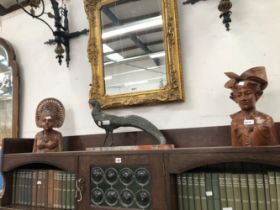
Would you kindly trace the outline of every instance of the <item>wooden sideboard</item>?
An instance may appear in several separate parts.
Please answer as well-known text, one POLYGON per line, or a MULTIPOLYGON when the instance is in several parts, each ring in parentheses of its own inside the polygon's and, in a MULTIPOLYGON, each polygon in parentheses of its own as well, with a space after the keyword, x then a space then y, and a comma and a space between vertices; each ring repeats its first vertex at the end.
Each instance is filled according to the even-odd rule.
MULTIPOLYGON (((75 173, 77 180, 83 180, 81 188, 82 196, 76 204, 76 209, 79 210, 85 209, 89 210, 138 209, 136 208, 118 208, 93 205, 91 199, 92 182, 91 181, 91 169, 95 167, 108 168, 148 168, 150 175, 150 182, 149 187, 151 195, 151 205, 146 209, 157 210, 173 210, 177 209, 177 194, 176 175, 183 172, 192 170, 201 167, 208 167, 209 165, 225 163, 229 164, 240 163, 256 163, 268 165, 274 168, 278 168, 280 164, 280 146, 256 147, 233 147, 226 145, 229 143, 228 126, 215 128, 204 128, 216 135, 207 136, 203 129, 197 129, 203 133, 197 135, 198 139, 202 139, 208 147, 202 147, 199 141, 196 146, 163 150, 139 150, 131 151, 127 150, 119 151, 86 151, 86 148, 98 146, 102 143, 104 135, 80 136, 65 137, 65 148, 68 150, 63 152, 38 154, 31 153, 33 141, 32 139, 5 139, 3 145, 2 170, 5 180, 5 191, 1 201, 2 206, 19 209, 32 209, 36 210, 49 208, 41 208, 18 206, 12 206, 12 200, 13 190, 12 186, 13 180, 13 171, 20 168, 43 169, 59 169, 70 172, 75 173), (218 141, 208 142, 214 140, 213 136, 217 136, 220 131, 222 138, 216 140, 218 141), (220 142, 224 142, 224 146, 216 146, 220 142)), ((174 130, 164 131, 166 136, 172 135, 178 138, 166 138, 172 139, 176 146, 181 145, 194 144, 195 140, 195 135, 190 135, 195 131, 174 130)), ((117 134, 115 138, 119 145, 124 141, 128 144, 140 143, 141 141, 146 144, 153 140, 145 138, 147 134, 140 132, 135 133, 117 134)))

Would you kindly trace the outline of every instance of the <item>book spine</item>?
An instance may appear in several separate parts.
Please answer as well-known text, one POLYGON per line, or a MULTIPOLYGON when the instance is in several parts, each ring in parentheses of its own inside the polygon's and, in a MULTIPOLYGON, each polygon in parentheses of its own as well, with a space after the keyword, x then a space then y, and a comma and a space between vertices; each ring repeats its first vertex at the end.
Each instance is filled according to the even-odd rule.
POLYGON ((54 170, 48 170, 48 184, 47 189, 48 199, 47 206, 48 208, 52 208, 53 206, 54 200, 53 202, 54 198, 53 200, 54 194, 54 170))
POLYGON ((66 207, 66 174, 63 170, 62 173, 61 179, 62 177, 61 183, 62 181, 61 186, 61 204, 63 209, 67 208, 66 207))
POLYGON ((76 184, 75 186, 76 182, 76 177, 74 173, 72 173, 71 176, 71 186, 70 184, 71 188, 71 195, 70 200, 71 206, 70 204, 70 209, 75 209, 75 192, 76 184))
POLYGON ((205 174, 206 173, 202 172, 200 173, 199 174, 199 183, 200 187, 201 201, 201 206, 202 210, 207 210, 207 206, 206 193, 205 178, 205 174))
POLYGON ((219 189, 220 193, 221 207, 223 209, 227 207, 228 207, 227 197, 226 192, 226 186, 225 177, 225 173, 218 173, 219 181, 219 189))
POLYGON ((27 178, 27 172, 26 170, 22 170, 22 203, 23 205, 27 205, 27 198, 28 200, 27 195, 27 186, 28 188, 27 183, 28 179, 27 178))
POLYGON ((54 192, 53 199, 53 206, 54 208, 58 208, 58 199, 59 189, 58 189, 59 187, 58 182, 59 184, 58 177, 58 172, 56 169, 54 172, 54 188, 53 186, 54 191, 53 194, 54 192))
POLYGON ((228 207, 234 209, 235 209, 234 195, 233 188, 232 176, 231 173, 225 173, 225 177, 226 191, 227 199, 228 203, 228 207))
POLYGON ((36 170, 32 170, 32 201, 31 205, 34 206, 38 205, 37 204, 37 181, 38 171, 36 170))
POLYGON ((21 171, 17 170, 15 172, 15 189, 16 187, 15 196, 15 204, 21 204, 19 203, 20 191, 20 172, 21 171))
POLYGON ((242 210, 241 194, 240 179, 240 175, 237 173, 232 173, 233 190, 234 195, 235 209, 236 210, 242 210))
POLYGON ((183 186, 182 179, 183 173, 179 174, 177 174, 176 179, 177 183, 176 181, 177 186, 177 190, 178 206, 178 210, 184 210, 183 201, 183 188, 186 187, 186 183, 183 187, 182 184, 183 186))
POLYGON ((221 199, 219 189, 219 178, 218 173, 212 173, 212 183, 213 195, 214 205, 214 209, 221 209, 221 199))
POLYGON ((188 191, 188 196, 189 210, 195 210, 194 194, 194 188, 193 177, 192 173, 186 173, 187 177, 188 191))
POLYGON ((275 177, 276 183, 277 197, 277 205, 279 210, 280 206, 280 172, 276 171, 278 172, 275 172, 275 175, 276 179, 275 177))
POLYGON ((23 203, 23 198, 24 200, 23 196, 24 192, 23 194, 24 191, 23 186, 24 188, 23 177, 23 171, 21 170, 19 170, 19 200, 18 204, 22 205, 23 203))
POLYGON ((193 177, 194 189, 194 194, 195 206, 195 210, 202 210, 201 203, 201 195, 200 191, 199 178, 199 173, 193 173, 193 177))
POLYGON ((48 203, 48 170, 43 170, 42 173, 43 177, 42 178, 42 205, 43 207, 47 207, 48 203))
POLYGON ((207 172, 206 174, 205 172, 205 187, 206 193, 207 209, 210 210, 214 210, 214 200, 213 196, 212 181, 212 174, 207 172))
POLYGON ((32 205, 32 170, 28 170, 27 173, 28 182, 27 183, 27 205, 30 206, 32 205))
POLYGON ((258 209, 257 204, 257 200, 256 183, 255 174, 249 173, 248 175, 247 173, 248 183, 249 189, 250 205, 251 209, 258 209))
POLYGON ((66 175, 66 209, 70 209, 71 204, 70 201, 71 191, 70 186, 71 188, 70 184, 71 186, 71 173, 67 172, 66 175))
POLYGON ((264 179, 264 184, 265 192, 265 196, 266 210, 272 210, 271 207, 271 200, 269 188, 269 178, 267 173, 265 173, 264 175, 263 173, 264 179))
POLYGON ((62 181, 62 171, 59 170, 58 173, 58 200, 57 198, 58 202, 57 200, 58 206, 58 208, 62 208, 62 186, 63 188, 62 181))
MULTIPOLYGON (((275 172, 271 171, 268 171, 268 175, 269 187, 271 202, 271 210, 278 210, 277 196, 276 179, 275 172)), ((279 207, 280 209, 280 206, 279 207)))
POLYGON ((43 194, 42 180, 43 178, 43 172, 42 170, 38 170, 38 175, 36 185, 37 183, 37 199, 36 206, 41 207, 42 207, 43 201, 43 196, 42 198, 43 194))
POLYGON ((17 188, 17 184, 16 179, 17 181, 17 177, 16 174, 17 176, 17 171, 15 171, 17 170, 13 171, 13 175, 12 188, 13 189, 12 194, 12 204, 16 204, 16 193, 18 189, 17 188))
POLYGON ((248 184, 247 175, 245 173, 241 173, 240 176, 240 184, 241 192, 242 204, 243 210, 250 210, 249 199, 249 188, 248 184))
POLYGON ((257 196, 257 201, 258 209, 266 209, 265 196, 265 192, 264 181, 263 174, 261 173, 257 173, 256 176, 256 180, 257 196))

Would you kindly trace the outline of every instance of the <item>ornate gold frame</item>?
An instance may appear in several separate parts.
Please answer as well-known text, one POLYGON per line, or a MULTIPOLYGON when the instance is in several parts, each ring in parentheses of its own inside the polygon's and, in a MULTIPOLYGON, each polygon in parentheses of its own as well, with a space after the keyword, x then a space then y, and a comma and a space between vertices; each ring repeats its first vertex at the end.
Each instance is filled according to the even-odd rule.
POLYGON ((99 100, 103 108, 119 107, 123 106, 143 104, 152 104, 161 102, 176 101, 180 101, 184 100, 184 95, 181 60, 180 49, 180 41, 178 24, 176 0, 161 0, 163 20, 164 42, 165 45, 166 59, 167 85, 162 89, 147 91, 123 94, 115 95, 111 96, 105 95, 105 86, 103 66, 101 31, 101 18, 100 11, 103 6, 118 0, 84 0, 84 4, 89 23, 90 29, 88 45, 88 57, 92 67, 92 85, 89 94, 89 98, 99 100))

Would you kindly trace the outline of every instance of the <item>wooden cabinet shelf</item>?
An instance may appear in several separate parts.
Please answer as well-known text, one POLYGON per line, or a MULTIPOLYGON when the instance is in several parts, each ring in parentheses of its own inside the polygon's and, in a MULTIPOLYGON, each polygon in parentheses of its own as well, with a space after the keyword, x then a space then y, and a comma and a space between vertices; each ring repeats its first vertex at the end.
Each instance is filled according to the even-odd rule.
MULTIPOLYGON (((147 171, 149 181, 145 188, 146 195, 151 195, 147 208, 141 209, 158 210, 177 210, 177 202, 176 175, 193 169, 221 163, 231 164, 238 163, 256 163, 269 165, 273 168, 278 168, 280 165, 280 146, 256 147, 233 147, 229 146, 217 147, 201 147, 179 148, 167 150, 139 151, 108 151, 96 152, 81 150, 86 148, 96 146, 87 142, 83 142, 80 137, 76 137, 76 142, 68 146, 71 150, 63 152, 35 154, 31 153, 32 145, 32 141, 24 139, 18 140, 11 140, 7 139, 4 141, 2 171, 5 178, 5 191, 2 200, 2 206, 8 207, 12 205, 12 174, 14 170, 21 168, 42 168, 51 169, 53 168, 75 173, 81 193, 79 198, 80 202, 76 202, 76 210, 102 210, 139 209, 138 207, 140 202, 133 201, 130 207, 120 202, 116 205, 110 204, 113 200, 106 201, 97 195, 93 195, 93 192, 100 187, 98 175, 99 172, 105 173, 109 171, 114 173, 118 173, 118 181, 112 181, 113 188, 121 188, 126 185, 121 183, 120 177, 123 170, 131 171, 135 179, 136 172, 139 168, 147 171), (17 150, 17 144, 26 145, 17 150), (75 147, 72 145, 76 145, 79 151, 75 151, 75 147)), ((48 210, 48 208, 13 206, 17 209, 42 210, 40 209, 48 210)), ((107 191, 105 180, 109 182, 102 174, 104 193, 107 191)), ((121 190, 115 194, 121 194, 121 190)), ((74 142, 75 138, 71 137, 74 142)), ((137 187, 136 183, 133 187, 137 187)))

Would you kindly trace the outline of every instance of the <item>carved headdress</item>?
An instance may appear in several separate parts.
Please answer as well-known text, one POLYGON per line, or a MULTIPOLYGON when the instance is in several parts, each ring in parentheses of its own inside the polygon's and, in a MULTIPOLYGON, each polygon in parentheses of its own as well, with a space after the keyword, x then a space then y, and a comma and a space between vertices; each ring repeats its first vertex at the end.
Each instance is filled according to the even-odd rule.
POLYGON ((232 72, 225 72, 226 76, 227 76, 231 79, 224 84, 225 88, 228 88, 233 90, 239 87, 251 87, 255 89, 256 90, 262 91, 266 88, 268 83, 266 74, 265 67, 261 66, 257 66, 259 67, 254 67, 249 69, 241 74, 240 76, 232 72))
POLYGON ((36 125, 41 128, 42 128, 41 121, 41 116, 44 115, 51 116, 53 120, 53 127, 59 128, 60 127, 61 127, 64 121, 65 115, 65 110, 63 105, 60 101, 55 98, 46 98, 39 103, 36 110, 36 125))

